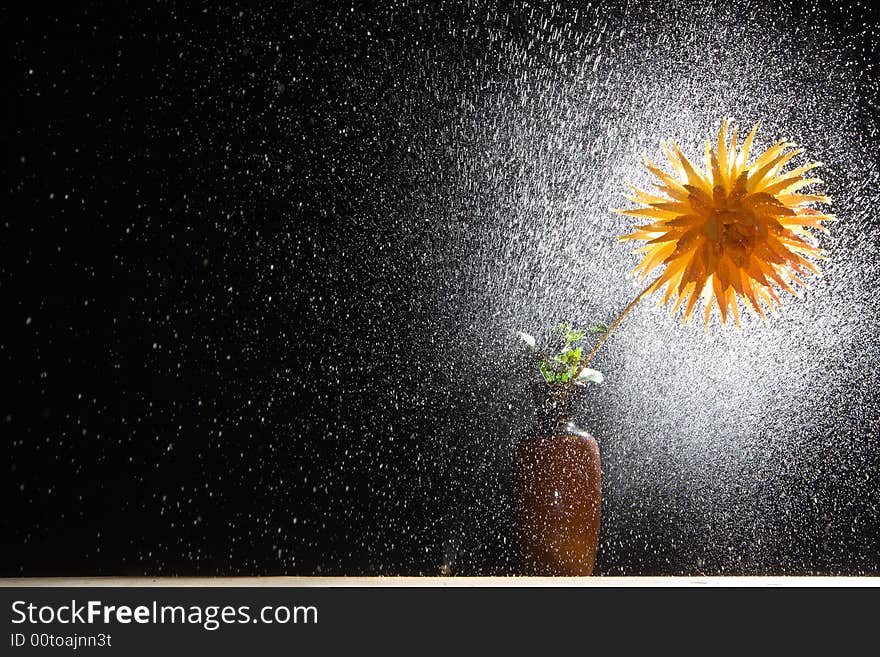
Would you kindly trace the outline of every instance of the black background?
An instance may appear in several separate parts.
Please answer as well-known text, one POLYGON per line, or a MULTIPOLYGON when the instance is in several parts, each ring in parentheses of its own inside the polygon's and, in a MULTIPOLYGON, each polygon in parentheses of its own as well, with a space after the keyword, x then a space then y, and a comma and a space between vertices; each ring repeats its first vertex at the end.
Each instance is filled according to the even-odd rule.
MULTIPOLYGON (((444 49, 451 25, 473 19, 465 6, 399 4, 392 11, 357 3, 292 2, 270 7, 86 4, 63 11, 3 9, 6 84, 2 138, 4 208, 0 220, 0 272, 3 470, 1 575, 436 574, 448 551, 444 509, 455 502, 457 477, 481 477, 460 471, 469 454, 450 448, 447 461, 419 445, 420 428, 439 419, 467 427, 465 419, 446 417, 442 400, 415 410, 389 391, 404 384, 417 390, 430 383, 430 362, 401 376, 392 346, 412 339, 407 318, 429 312, 429 302, 407 287, 408 265, 383 262, 382 244, 395 238, 392 227, 362 219, 398 202, 383 189, 418 189, 420 180, 383 174, 385 162, 407 159, 407 88, 393 68, 422 46, 446 52, 450 62, 481 56, 480 50, 444 49), (350 435, 368 429, 392 438, 372 445, 350 435), (354 367, 366 358, 386 362, 380 374, 354 367), (337 373, 351 369, 353 375, 341 384, 337 373)), ((854 555, 850 563, 823 562, 823 546, 789 543, 804 571, 877 573, 876 509, 859 507, 842 552, 854 555)), ((477 545, 462 572, 505 572, 504 519, 491 538, 477 545)), ((665 556, 667 528, 657 519, 654 557, 617 567, 630 575, 674 572, 665 556)), ((855 33, 877 16, 828 7, 826 18, 855 33)), ((503 494, 504 476, 489 475, 483 495, 503 494)))

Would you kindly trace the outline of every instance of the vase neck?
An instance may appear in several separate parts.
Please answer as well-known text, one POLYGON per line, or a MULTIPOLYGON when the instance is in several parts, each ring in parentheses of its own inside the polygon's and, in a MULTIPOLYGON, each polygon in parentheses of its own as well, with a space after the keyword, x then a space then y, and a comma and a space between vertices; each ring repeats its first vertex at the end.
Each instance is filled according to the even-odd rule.
POLYGON ((573 420, 573 411, 578 395, 578 388, 573 389, 566 385, 541 383, 535 385, 532 391, 538 431, 547 434, 557 434, 562 433, 574 435, 589 435, 573 420))

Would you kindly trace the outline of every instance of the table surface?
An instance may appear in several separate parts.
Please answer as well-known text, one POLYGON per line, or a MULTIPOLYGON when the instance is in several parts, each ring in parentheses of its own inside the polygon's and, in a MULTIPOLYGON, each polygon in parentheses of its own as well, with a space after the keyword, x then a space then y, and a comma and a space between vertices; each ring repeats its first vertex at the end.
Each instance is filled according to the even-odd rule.
POLYGON ((742 587, 880 587, 880 577, 752 577, 740 576, 718 577, 593 577, 586 578, 548 577, 300 577, 274 576, 261 577, 48 577, 0 578, 0 587, 324 587, 529 587, 742 587))

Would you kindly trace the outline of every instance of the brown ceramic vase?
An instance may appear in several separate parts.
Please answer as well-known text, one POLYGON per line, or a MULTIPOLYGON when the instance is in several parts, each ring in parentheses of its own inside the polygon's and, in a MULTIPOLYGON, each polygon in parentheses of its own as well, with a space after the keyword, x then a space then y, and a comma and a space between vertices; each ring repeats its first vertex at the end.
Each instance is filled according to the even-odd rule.
POLYGON ((536 432, 519 443, 516 454, 516 524, 523 561, 523 574, 538 576, 588 576, 592 574, 597 555, 601 504, 601 464, 597 440, 575 425, 569 418, 570 399, 562 385, 543 384, 535 390, 539 421, 536 432))

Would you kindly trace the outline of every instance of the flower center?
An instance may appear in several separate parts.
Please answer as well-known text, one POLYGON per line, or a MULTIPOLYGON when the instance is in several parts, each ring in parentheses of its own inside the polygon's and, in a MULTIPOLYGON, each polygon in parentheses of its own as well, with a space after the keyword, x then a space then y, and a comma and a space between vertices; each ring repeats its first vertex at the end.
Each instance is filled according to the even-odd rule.
POLYGON ((720 207, 716 207, 707 213, 703 229, 703 233, 708 240, 714 243, 717 249, 745 255, 751 253, 758 237, 759 230, 754 213, 748 208, 743 206, 740 202, 724 199, 720 207))

